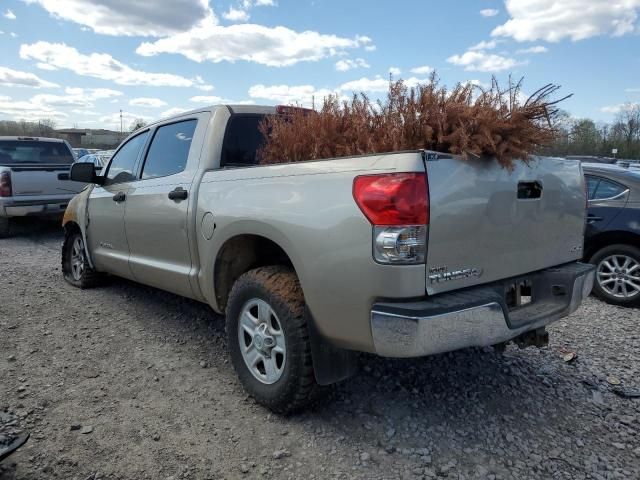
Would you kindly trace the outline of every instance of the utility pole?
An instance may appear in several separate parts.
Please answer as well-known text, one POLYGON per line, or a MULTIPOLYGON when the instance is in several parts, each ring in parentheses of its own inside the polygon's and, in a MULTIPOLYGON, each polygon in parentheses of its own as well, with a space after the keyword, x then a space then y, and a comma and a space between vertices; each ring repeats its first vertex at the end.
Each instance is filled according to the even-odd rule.
POLYGON ((123 113, 121 108, 120 111, 120 132, 122 138, 123 130, 123 113))

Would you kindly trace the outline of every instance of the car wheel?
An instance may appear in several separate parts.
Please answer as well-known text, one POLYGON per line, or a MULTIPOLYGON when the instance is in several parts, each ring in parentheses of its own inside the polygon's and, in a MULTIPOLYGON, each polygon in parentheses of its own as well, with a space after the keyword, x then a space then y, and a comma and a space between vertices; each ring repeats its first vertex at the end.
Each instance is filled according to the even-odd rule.
POLYGON ((242 275, 234 284, 228 301, 226 313, 226 334, 231 361, 244 388, 257 402, 278 413, 287 414, 300 410, 319 398, 320 388, 315 381, 305 310, 304 297, 297 276, 289 269, 279 266, 272 266, 252 270, 242 275))
POLYGON ((608 303, 624 306, 634 306, 640 304, 640 249, 630 245, 618 244, 605 247, 595 253, 589 262, 596 265, 596 280, 594 284, 594 294, 608 303))
POLYGON ((96 285, 100 277, 98 273, 91 268, 86 257, 85 251, 84 240, 81 234, 77 229, 66 233, 62 248, 62 270, 64 278, 69 284, 79 288, 90 288, 96 285))
POLYGON ((0 238, 5 238, 9 236, 10 232, 10 219, 6 217, 0 217, 0 238))

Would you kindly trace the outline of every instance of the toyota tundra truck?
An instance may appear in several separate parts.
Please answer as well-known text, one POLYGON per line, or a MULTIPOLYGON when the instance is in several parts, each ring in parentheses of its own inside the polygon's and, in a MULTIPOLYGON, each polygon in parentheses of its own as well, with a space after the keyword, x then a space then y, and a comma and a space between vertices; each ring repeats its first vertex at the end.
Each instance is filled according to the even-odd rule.
POLYGON ((256 154, 264 140, 260 125, 265 116, 286 114, 286 108, 249 106, 217 106, 182 114, 139 129, 122 143, 100 176, 90 164, 74 164, 71 179, 91 184, 70 202, 63 221, 62 271, 67 282, 82 289, 98 284, 104 273, 125 278, 206 303, 217 313, 226 314, 226 333, 231 361, 243 386, 256 401, 277 412, 291 412, 306 406, 323 387, 349 377, 356 369, 359 351, 388 357, 419 357, 470 347, 501 345, 512 340, 522 345, 541 345, 546 339, 545 326, 575 311, 591 291, 594 278, 593 267, 578 262, 582 257, 586 204, 584 179, 578 161, 533 157, 506 169, 493 160, 468 161, 446 153, 410 151, 262 166, 256 154))

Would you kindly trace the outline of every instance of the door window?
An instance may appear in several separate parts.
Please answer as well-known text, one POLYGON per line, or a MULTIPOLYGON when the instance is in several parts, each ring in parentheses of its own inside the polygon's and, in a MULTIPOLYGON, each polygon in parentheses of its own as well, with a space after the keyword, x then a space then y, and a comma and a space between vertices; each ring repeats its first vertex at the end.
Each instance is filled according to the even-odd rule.
POLYGON ((600 177, 589 176, 587 177, 589 196, 589 200, 604 200, 613 198, 623 193, 627 190, 627 187, 620 184, 600 177))
POLYGON ((157 129, 155 133, 147 154, 142 173, 142 179, 147 179, 167 176, 176 174, 184 171, 186 167, 193 136, 198 121, 194 119, 162 126, 157 129))
POLYGON ((141 150, 144 146, 150 131, 146 131, 129 140, 116 152, 110 163, 106 176, 105 185, 115 184, 134 181, 136 179, 134 173, 135 164, 141 150))
POLYGON ((588 199, 591 200, 594 198, 595 192, 598 185, 599 179, 598 177, 590 176, 586 176, 587 181, 588 195, 588 199))

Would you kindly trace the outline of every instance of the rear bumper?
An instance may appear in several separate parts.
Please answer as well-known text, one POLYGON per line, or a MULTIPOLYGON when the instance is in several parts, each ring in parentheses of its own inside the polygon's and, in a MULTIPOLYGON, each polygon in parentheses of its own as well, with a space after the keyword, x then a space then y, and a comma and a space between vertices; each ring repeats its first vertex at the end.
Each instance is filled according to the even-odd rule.
POLYGON ((6 199, 0 199, 0 217, 18 217, 34 215, 63 215, 68 204, 75 194, 60 197, 41 199, 36 198, 28 199, 18 199, 14 198, 6 199))
POLYGON ((388 357, 417 357, 457 350, 462 348, 487 346, 510 340, 528 331, 535 330, 572 313, 591 292, 595 275, 593 266, 580 263, 572 263, 527 275, 457 292, 438 295, 422 301, 399 303, 375 303, 371 312, 371 326, 376 354, 388 357), (516 282, 525 280, 531 283, 533 292, 531 304, 510 309, 505 302, 506 288, 516 282))

